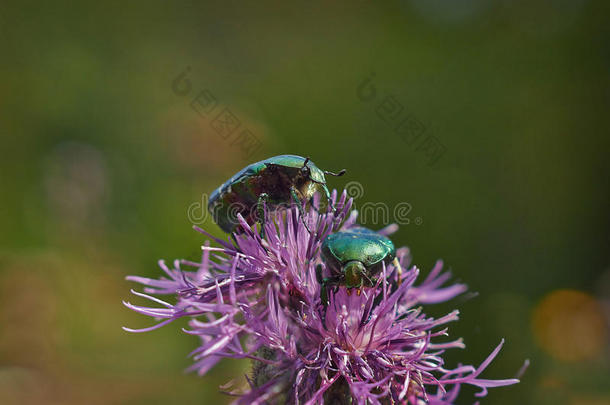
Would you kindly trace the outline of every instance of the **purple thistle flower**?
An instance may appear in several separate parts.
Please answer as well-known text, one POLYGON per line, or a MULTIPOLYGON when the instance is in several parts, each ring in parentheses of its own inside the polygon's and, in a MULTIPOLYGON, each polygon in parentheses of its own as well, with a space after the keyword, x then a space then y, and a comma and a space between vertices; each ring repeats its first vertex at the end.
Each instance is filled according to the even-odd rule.
MULTIPOLYGON (((477 396, 486 396, 488 388, 516 384, 518 379, 491 380, 478 378, 502 348, 503 340, 479 367, 459 365, 454 369, 445 367, 442 355, 446 349, 465 348, 462 339, 448 340, 447 323, 458 320, 458 310, 437 319, 426 316, 419 305, 444 302, 466 291, 465 284, 444 285, 451 276, 449 272, 442 273, 442 262, 438 261, 423 283, 415 284, 420 270, 411 264, 408 248, 397 249, 397 257, 403 272, 388 264, 374 287, 348 290, 343 286, 330 291, 328 305, 321 303, 320 285, 316 277, 316 266, 321 265, 320 246, 327 234, 356 225, 357 212, 352 210, 345 191, 338 198, 335 190, 331 196, 337 212, 320 213, 311 207, 303 218, 313 233, 308 232, 296 208, 275 212, 266 211, 265 238, 261 238, 256 225, 252 230, 243 219, 239 218, 245 232, 225 241, 216 238, 196 227, 221 247, 211 247, 206 240, 201 262, 175 261, 171 269, 162 260, 159 265, 166 275, 158 280, 132 276, 126 278, 144 285, 144 293, 132 292, 156 303, 154 307, 137 306, 126 302, 126 307, 159 320, 154 326, 137 330, 124 328, 132 332, 150 331, 183 317, 190 317, 188 333, 199 336, 202 344, 191 353, 195 363, 188 369, 203 375, 223 358, 248 358, 253 360, 253 371, 247 392, 239 394, 238 404, 292 403, 305 404, 338 403, 377 404, 453 404, 463 383, 481 388, 477 396), (176 304, 171 304, 150 294, 176 296, 176 304)), ((397 226, 391 225, 379 232, 386 235, 394 231, 397 226)), ((313 206, 320 207, 317 197, 313 206)))

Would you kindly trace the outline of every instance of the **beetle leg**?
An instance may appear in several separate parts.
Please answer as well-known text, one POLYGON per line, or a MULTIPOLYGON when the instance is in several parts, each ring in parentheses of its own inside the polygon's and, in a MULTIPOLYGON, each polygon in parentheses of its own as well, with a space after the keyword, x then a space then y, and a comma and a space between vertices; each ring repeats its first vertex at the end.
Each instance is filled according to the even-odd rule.
POLYGON ((398 258, 394 258, 393 262, 392 262, 397 269, 397 283, 399 287, 401 283, 402 282, 401 278, 402 274, 402 268, 398 260, 398 258))
MULTIPOLYGON (((321 301, 325 308, 326 306, 327 308, 329 301, 329 285, 334 285, 335 289, 334 293, 336 294, 338 288, 336 284, 337 280, 336 278, 323 278, 321 282, 320 283, 321 287, 320 296, 321 301)), ((321 277, 321 272, 320 275, 321 277)))
POLYGON ((330 192, 326 184, 323 184, 322 187, 326 197, 328 206, 330 207, 333 214, 336 214, 336 210, 332 201, 331 197, 330 192))
POLYGON ((232 240, 235 247, 238 247, 239 246, 236 235, 235 233, 231 233, 230 236, 232 240))
POLYGON ((312 233, 307 224, 305 220, 305 214, 302 203, 298 196, 297 191, 297 189, 293 186, 291 186, 290 191, 292 197, 297 206, 302 222, 306 229, 310 234, 312 233))
POLYGON ((316 278, 318 282, 318 283, 322 284, 324 282, 323 273, 322 275, 323 267, 320 263, 316 267, 316 278))
POLYGON ((268 194, 266 193, 261 193, 259 196, 257 204, 257 210, 258 222, 259 222, 261 226, 260 233, 261 239, 264 239, 265 235, 265 224, 266 220, 265 213, 265 204, 267 203, 268 199, 268 194))
POLYGON ((328 304, 328 293, 327 284, 328 280, 326 279, 324 279, 321 284, 320 296, 321 302, 324 306, 325 308, 328 304))
POLYGON ((309 203, 312 208, 320 215, 324 214, 315 206, 314 202, 314 198, 313 196, 309 199, 309 203))

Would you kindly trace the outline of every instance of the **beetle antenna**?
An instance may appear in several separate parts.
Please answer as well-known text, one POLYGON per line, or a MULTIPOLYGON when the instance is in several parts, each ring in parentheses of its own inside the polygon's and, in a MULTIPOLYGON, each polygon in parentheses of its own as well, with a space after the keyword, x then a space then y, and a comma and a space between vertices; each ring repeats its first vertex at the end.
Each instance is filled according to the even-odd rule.
POLYGON ((329 175, 337 177, 342 176, 346 173, 346 169, 343 169, 336 173, 328 171, 325 170, 324 173, 325 175, 329 175))

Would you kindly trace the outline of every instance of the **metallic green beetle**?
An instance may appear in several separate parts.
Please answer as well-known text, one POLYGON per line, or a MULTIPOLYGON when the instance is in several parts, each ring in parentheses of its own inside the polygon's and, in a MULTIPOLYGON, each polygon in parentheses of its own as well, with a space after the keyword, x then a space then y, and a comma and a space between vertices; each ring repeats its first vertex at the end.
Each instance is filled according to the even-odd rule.
POLYGON ((321 170, 308 158, 292 155, 279 155, 251 164, 240 171, 219 187, 212 193, 208 202, 208 209, 221 229, 228 233, 239 232, 241 228, 237 221, 237 214, 241 214, 250 226, 258 220, 264 221, 263 203, 270 207, 287 206, 292 201, 296 203, 302 218, 304 214, 302 200, 306 201, 312 198, 315 192, 321 189, 331 205, 330 193, 327 187, 325 175, 339 176, 344 174, 345 170, 335 173, 321 170))
POLYGON ((375 277, 381 273, 384 265, 392 263, 397 267, 399 275, 402 271, 396 256, 396 252, 393 242, 387 237, 365 227, 355 227, 328 235, 322 244, 321 253, 322 259, 330 274, 329 278, 323 278, 321 265, 317 267, 317 277, 322 286, 321 299, 325 305, 328 301, 328 293, 327 289, 328 285, 344 286, 349 289, 358 287, 358 294, 362 287, 371 287, 375 285, 376 281, 375 277))

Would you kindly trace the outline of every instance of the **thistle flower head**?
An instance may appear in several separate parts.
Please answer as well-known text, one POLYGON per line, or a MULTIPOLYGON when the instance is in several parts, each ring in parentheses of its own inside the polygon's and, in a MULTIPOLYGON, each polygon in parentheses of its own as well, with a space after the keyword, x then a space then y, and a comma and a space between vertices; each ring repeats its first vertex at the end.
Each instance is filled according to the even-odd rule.
MULTIPOLYGON (((318 198, 302 218, 296 208, 272 212, 267 210, 263 239, 256 226, 252 228, 240 217, 243 233, 224 240, 215 238, 203 230, 196 228, 219 246, 213 247, 206 241, 201 262, 175 261, 172 267, 159 263, 165 275, 158 280, 132 276, 127 279, 144 285, 144 293, 133 292, 156 303, 151 308, 125 303, 129 308, 159 320, 149 328, 128 331, 141 332, 156 329, 184 316, 190 318, 187 333, 199 336, 201 345, 191 353, 195 363, 189 368, 203 376, 222 358, 248 358, 253 360, 253 370, 248 389, 239 396, 236 402, 245 404, 284 403, 313 404, 329 403, 386 404, 452 404, 463 383, 480 387, 479 396, 486 396, 487 388, 515 384, 517 379, 491 380, 478 377, 500 351, 501 342, 479 367, 461 365, 449 369, 443 359, 444 350, 465 347, 461 339, 448 339, 447 323, 458 320, 458 310, 436 319, 425 315, 421 305, 446 301, 466 291, 464 284, 445 285, 451 275, 443 270, 439 260, 422 282, 417 282, 420 270, 411 264, 408 248, 397 249, 398 268, 393 264, 384 267, 374 286, 352 290, 340 285, 328 290, 328 303, 321 299, 321 285, 316 275, 316 266, 325 266, 319 253, 322 242, 330 233, 356 226, 357 215, 344 191, 339 197, 334 190, 332 200, 335 211, 320 212, 318 198), (172 295, 175 299, 174 305, 160 299, 156 295, 172 295)), ((397 227, 389 226, 379 232, 386 235, 397 227)))

